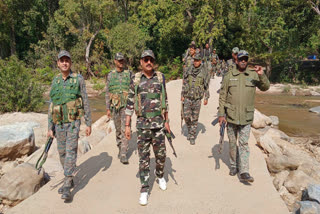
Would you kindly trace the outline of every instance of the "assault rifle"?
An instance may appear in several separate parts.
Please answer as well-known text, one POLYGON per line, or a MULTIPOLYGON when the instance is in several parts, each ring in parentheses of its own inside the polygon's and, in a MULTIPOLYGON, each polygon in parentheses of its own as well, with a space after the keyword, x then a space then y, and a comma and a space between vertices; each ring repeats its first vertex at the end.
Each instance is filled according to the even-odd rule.
POLYGON ((175 139, 175 136, 171 130, 170 134, 167 130, 168 129, 164 129, 164 133, 167 139, 168 140, 171 147, 173 151, 173 154, 176 158, 177 156, 177 155, 174 147, 172 143, 172 139, 175 139))
POLYGON ((219 147, 219 154, 221 154, 223 149, 224 139, 225 125, 226 125, 225 122, 221 122, 223 123, 220 125, 220 132, 219 147))
POLYGON ((37 162, 36 164, 36 168, 38 171, 39 174, 41 170, 41 169, 47 158, 48 154, 48 152, 52 144, 53 140, 52 136, 51 138, 50 136, 47 140, 44 150, 37 162))

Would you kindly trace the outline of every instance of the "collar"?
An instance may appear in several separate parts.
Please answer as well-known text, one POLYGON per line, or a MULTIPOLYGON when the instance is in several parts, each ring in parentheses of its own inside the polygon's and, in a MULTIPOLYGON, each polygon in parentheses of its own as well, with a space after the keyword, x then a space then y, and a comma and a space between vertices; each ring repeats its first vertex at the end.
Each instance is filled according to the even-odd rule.
MULTIPOLYGON (((153 75, 152 73, 151 78, 153 78, 156 74, 156 73, 153 69, 153 75)), ((144 78, 149 78, 145 75, 144 71, 140 72, 142 73, 142 76, 146 77, 144 78)))
POLYGON ((250 68, 249 70, 248 65, 246 69, 244 72, 238 72, 240 71, 236 68, 233 69, 232 72, 233 75, 236 76, 242 73, 247 74, 245 75, 249 75, 249 72, 250 68))

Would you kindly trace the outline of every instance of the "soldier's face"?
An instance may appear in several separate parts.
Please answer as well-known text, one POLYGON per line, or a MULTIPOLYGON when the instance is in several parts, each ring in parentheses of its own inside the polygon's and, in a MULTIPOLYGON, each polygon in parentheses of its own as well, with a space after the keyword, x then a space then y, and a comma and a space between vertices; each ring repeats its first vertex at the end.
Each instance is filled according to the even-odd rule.
POLYGON ((152 71, 154 66, 154 61, 155 61, 152 57, 146 56, 148 57, 145 57, 141 59, 140 58, 140 63, 142 67, 143 70, 146 71, 152 71))
POLYGON ((209 44, 206 44, 205 48, 206 46, 206 49, 209 49, 209 44))
POLYGON ((114 60, 115 65, 118 69, 122 70, 124 66, 124 60, 123 59, 121 60, 114 60))
POLYGON ((237 53, 232 53, 232 56, 234 60, 237 60, 237 53))
POLYGON ((63 72, 65 72, 70 71, 72 63, 70 58, 66 56, 64 56, 60 58, 57 63, 59 69, 63 72))
POLYGON ((246 69, 248 62, 248 57, 241 57, 240 60, 239 58, 237 63, 240 69, 242 70, 246 69))
POLYGON ((195 53, 195 49, 194 48, 190 48, 190 55, 194 55, 195 53))
POLYGON ((194 59, 194 67, 197 68, 201 65, 201 60, 194 59))

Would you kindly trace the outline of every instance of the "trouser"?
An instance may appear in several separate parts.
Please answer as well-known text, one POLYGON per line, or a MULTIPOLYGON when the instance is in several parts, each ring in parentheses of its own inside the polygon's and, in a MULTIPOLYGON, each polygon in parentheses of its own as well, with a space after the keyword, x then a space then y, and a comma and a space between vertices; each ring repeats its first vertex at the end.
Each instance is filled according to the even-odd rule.
POLYGON ((80 127, 80 120, 77 120, 71 123, 56 124, 55 127, 57 143, 58 151, 60 159, 60 161, 62 165, 64 170, 64 174, 66 177, 71 176, 73 176, 76 166, 77 156, 78 142, 80 127))
POLYGON ((187 98, 185 98, 184 103, 184 110, 183 108, 184 114, 184 119, 188 129, 188 140, 194 140, 196 137, 196 133, 198 124, 198 120, 200 112, 201 104, 201 99, 196 100, 192 100, 187 98))
POLYGON ((229 140, 230 167, 234 168, 238 168, 240 173, 240 174, 245 173, 249 173, 249 156, 250 154, 248 142, 250 136, 251 124, 245 125, 236 125, 231 123, 227 123, 227 132, 229 140), (237 147, 237 140, 239 145, 237 147))
POLYGON ((166 155, 165 137, 162 129, 137 129, 137 139, 139 158, 139 171, 141 186, 141 192, 148 192, 149 188, 150 161, 150 145, 152 146, 155 155, 156 165, 156 175, 158 178, 162 178, 164 174, 164 170, 166 155))
POLYGON ((116 112, 114 111, 112 114, 112 118, 114 121, 115 126, 116 130, 116 138, 117 146, 119 147, 120 151, 120 155, 126 155, 126 154, 128 150, 128 141, 126 137, 125 136, 125 123, 126 121, 125 108, 121 108, 120 110, 116 112))

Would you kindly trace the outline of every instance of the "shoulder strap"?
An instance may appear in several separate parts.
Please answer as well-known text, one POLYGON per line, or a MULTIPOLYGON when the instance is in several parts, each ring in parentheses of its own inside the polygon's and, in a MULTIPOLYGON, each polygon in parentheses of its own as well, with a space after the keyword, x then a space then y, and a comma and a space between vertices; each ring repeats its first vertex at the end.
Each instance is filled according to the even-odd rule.
POLYGON ((142 74, 143 73, 139 72, 135 74, 134 83, 135 86, 138 86, 140 83, 142 74))

